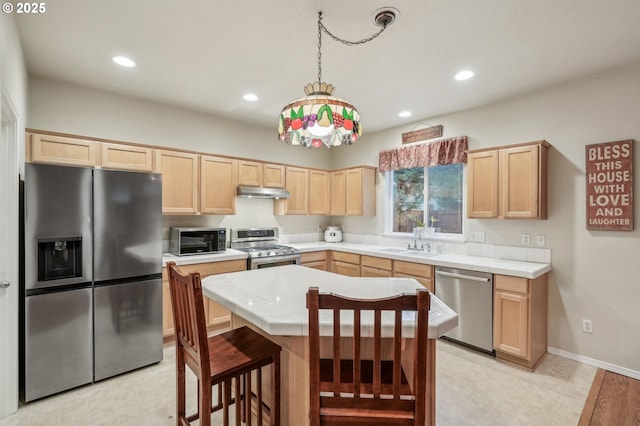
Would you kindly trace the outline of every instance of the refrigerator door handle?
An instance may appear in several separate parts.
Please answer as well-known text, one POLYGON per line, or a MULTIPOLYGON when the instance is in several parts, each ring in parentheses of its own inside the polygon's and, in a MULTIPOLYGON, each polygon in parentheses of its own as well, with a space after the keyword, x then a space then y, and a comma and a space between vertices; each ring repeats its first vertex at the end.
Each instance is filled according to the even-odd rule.
POLYGON ((10 281, 5 280, 1 280, 3 281, 0 281, 0 288, 7 288, 11 285, 10 281))

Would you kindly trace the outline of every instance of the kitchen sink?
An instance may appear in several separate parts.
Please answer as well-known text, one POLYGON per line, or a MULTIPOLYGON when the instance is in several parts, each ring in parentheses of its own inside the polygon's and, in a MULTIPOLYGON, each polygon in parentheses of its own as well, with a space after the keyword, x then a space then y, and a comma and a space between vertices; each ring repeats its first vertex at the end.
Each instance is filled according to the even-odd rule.
POLYGON ((393 253, 412 256, 421 257, 425 258, 434 256, 439 253, 416 250, 410 250, 406 248, 393 248, 383 248, 379 250, 382 252, 393 253))
POLYGON ((431 252, 416 250, 405 250, 407 249, 403 250, 401 254, 408 255, 425 258, 435 256, 439 254, 435 252, 431 252))
POLYGON ((383 248, 379 250, 383 252, 397 253, 401 253, 407 251, 409 251, 405 248, 383 248))

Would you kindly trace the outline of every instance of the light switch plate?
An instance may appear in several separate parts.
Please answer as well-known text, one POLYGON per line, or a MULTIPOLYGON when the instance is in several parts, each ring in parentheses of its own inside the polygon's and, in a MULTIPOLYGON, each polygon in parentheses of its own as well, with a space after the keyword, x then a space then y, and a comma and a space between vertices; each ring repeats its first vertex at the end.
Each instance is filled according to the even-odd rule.
POLYGON ((531 240, 530 235, 529 233, 523 233, 521 236, 521 244, 524 245, 528 246, 531 244, 531 240))

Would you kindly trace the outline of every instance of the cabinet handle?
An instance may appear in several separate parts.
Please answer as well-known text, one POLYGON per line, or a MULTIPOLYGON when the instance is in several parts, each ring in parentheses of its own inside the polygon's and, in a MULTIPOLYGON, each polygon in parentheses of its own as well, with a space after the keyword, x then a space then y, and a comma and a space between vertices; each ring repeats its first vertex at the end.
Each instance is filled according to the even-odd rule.
POLYGON ((448 277, 481 282, 489 282, 491 278, 479 277, 471 276, 441 271, 436 271, 436 275, 439 275, 448 277))

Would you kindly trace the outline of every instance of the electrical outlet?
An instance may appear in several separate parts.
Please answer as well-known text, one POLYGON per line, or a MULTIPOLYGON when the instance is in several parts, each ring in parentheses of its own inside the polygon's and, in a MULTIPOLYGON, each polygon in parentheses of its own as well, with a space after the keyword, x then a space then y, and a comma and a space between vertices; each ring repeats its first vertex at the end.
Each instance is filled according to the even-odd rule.
POLYGON ((470 235, 471 242, 484 242, 485 240, 485 233, 483 232, 471 232, 470 235))
POLYGON ((323 228, 322 225, 317 225, 317 232, 323 232, 323 228))
POLYGON ((546 236, 543 234, 536 234, 536 245, 539 247, 544 247, 546 244, 546 236))
POLYGON ((591 333, 593 332, 592 325, 592 321, 588 319, 582 319, 582 331, 585 333, 591 333))
POLYGON ((526 233, 523 233, 521 236, 521 244, 524 245, 529 246, 531 242, 530 238, 530 234, 526 233))

